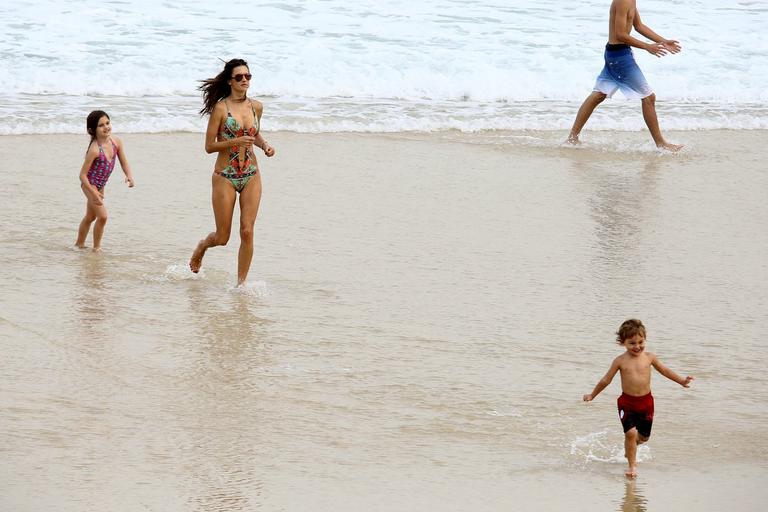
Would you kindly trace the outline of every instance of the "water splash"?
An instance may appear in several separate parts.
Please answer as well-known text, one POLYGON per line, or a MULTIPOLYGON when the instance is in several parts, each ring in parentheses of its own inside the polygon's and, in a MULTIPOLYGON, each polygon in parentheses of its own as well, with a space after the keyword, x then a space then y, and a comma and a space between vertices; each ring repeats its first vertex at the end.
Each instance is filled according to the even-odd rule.
POLYGON ((267 281, 259 280, 261 281, 247 282, 241 285, 232 287, 230 291, 237 294, 258 298, 265 298, 270 296, 273 294, 272 290, 266 282, 267 281))
MULTIPOLYGON (((626 464, 624 453, 623 439, 608 434, 608 429, 578 437, 570 443, 570 454, 584 464, 588 464, 592 462, 598 462, 614 464, 626 464)), ((638 462, 644 462, 652 459, 649 445, 642 445, 638 447, 637 458, 638 462)))

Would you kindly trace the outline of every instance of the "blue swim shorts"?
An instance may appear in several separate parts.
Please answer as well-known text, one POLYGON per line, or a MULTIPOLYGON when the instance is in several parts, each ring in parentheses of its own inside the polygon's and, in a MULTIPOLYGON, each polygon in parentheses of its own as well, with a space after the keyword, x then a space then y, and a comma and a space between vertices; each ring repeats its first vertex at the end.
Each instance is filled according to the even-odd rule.
POLYGON ((635 60, 631 48, 627 45, 621 45, 607 45, 604 56, 605 64, 603 69, 597 79, 593 90, 605 94, 610 98, 619 88, 628 99, 642 99, 654 93, 635 60))

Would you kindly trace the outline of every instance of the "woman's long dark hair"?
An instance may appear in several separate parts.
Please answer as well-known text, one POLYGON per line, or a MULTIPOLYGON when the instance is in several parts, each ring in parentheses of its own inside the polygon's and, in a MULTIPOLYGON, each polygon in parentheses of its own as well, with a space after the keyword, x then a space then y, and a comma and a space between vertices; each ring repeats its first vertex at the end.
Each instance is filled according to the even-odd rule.
POLYGON ((231 88, 228 82, 232 77, 232 73, 233 69, 239 66, 249 66, 245 60, 235 58, 225 63, 224 69, 216 77, 203 80, 201 80, 202 84, 197 88, 203 92, 203 99, 204 105, 200 112, 201 115, 210 114, 218 101, 227 96, 231 93, 231 88))

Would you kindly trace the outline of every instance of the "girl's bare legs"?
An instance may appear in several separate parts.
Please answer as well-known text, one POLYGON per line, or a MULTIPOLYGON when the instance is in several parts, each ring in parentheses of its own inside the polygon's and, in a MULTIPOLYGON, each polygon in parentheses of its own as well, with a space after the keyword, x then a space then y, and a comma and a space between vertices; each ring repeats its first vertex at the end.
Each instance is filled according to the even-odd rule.
POLYGON ((594 90, 585 100, 577 113, 576 118, 570 132, 567 142, 573 144, 579 144, 580 142, 578 137, 582 129, 597 106, 607 98, 606 94, 594 90))
MULTIPOLYGON (((107 209, 102 205, 100 206, 95 206, 93 207, 96 217, 93 232, 93 240, 94 244, 93 251, 101 251, 101 242, 103 235, 105 226, 108 219, 107 209)), ((103 193, 100 193, 102 200, 104 196, 103 193)))
POLYGON ((87 202, 85 215, 81 221, 78 229, 78 233, 76 241, 75 246, 79 248, 85 248, 85 242, 91 226, 92 222, 95 221, 96 217, 92 210, 90 202, 87 202))
MULTIPOLYGON (((104 230, 108 217, 107 211, 104 205, 95 205, 86 194, 87 201, 86 212, 79 226, 77 239, 75 245, 80 248, 85 248, 85 242, 92 223, 96 220, 93 236, 94 246, 93 251, 101 251, 101 242, 104 230)), ((104 194, 100 192, 100 196, 103 202, 104 194)))
POLYGON ((216 246, 226 245, 230 237, 232 218, 237 193, 231 183, 226 179, 213 173, 212 180, 212 204, 214 212, 216 227, 216 231, 212 232, 199 242, 190 260, 189 265, 192 272, 197 273, 201 268, 203 256, 208 248, 216 246))
POLYGON ((262 185, 260 177, 260 173, 256 173, 249 181, 240 194, 240 234, 241 242, 238 257, 238 286, 244 283, 247 277, 252 260, 254 241, 254 226, 258 211, 262 192, 262 185))

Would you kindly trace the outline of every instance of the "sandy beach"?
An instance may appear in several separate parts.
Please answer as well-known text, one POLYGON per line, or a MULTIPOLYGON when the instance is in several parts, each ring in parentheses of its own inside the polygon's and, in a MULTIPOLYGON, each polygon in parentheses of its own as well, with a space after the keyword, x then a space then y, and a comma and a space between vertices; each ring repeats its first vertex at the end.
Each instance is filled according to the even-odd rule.
POLYGON ((197 277, 186 267, 193 245, 214 226, 209 201, 213 157, 204 153, 201 134, 123 135, 137 187, 128 190, 117 169, 106 190, 110 215, 101 255, 71 248, 85 203, 76 178, 88 139, 72 135, 0 136, 2 225, 0 329, 4 350, 0 373, 0 509, 11 511, 151 511, 556 510, 748 511, 765 509, 768 450, 761 441, 768 413, 760 391, 766 387, 764 319, 768 293, 768 207, 762 131, 671 132, 670 138, 687 144, 681 155, 656 152, 642 132, 591 132, 580 148, 561 147, 565 132, 503 132, 416 134, 266 134, 279 153, 274 159, 259 158, 265 191, 256 227, 256 253, 247 286, 234 290, 238 225, 228 246, 210 250, 197 277), (622 434, 615 413, 616 381, 592 404, 580 402, 620 350, 612 333, 626 317, 642 317, 649 329, 649 345, 671 368, 698 378, 689 391, 655 375, 656 418, 651 442, 640 450, 640 477, 633 483, 623 477, 622 434), (28 148, 43 147, 50 158, 31 162, 28 148))

